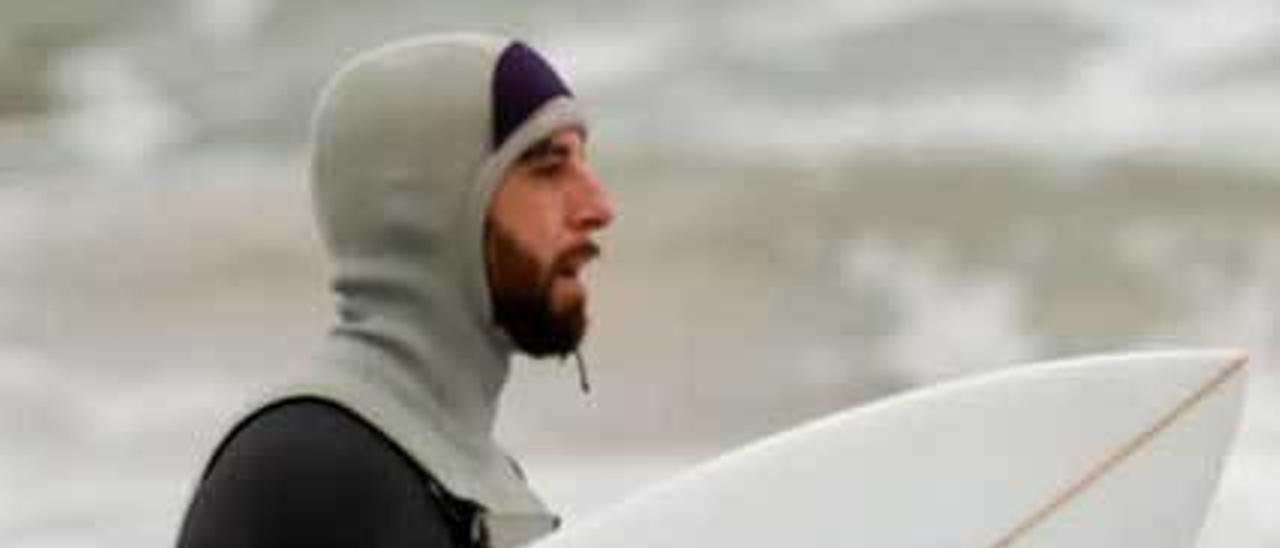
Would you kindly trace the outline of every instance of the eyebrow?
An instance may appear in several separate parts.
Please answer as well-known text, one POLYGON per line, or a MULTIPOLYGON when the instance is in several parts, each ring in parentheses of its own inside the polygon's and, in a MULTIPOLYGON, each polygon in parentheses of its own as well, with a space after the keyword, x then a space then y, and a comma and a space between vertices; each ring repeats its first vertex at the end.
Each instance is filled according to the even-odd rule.
POLYGON ((530 147, 520 155, 518 161, 523 163, 553 159, 559 159, 569 156, 569 146, 556 142, 550 138, 539 141, 530 147))
MULTIPOLYGON (((568 145, 555 141, 554 136, 543 139, 537 142, 524 151, 519 157, 517 161, 521 163, 551 159, 560 159, 570 156, 570 150, 568 145)), ((586 131, 582 128, 574 128, 585 144, 586 136, 586 131)))

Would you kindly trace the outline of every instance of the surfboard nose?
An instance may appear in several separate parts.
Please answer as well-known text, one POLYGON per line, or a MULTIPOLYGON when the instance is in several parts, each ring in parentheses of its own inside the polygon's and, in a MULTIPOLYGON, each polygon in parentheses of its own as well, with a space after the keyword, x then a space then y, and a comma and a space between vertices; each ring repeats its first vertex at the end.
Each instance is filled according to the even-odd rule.
POLYGON ((1057 539, 1076 538, 1079 545, 1110 546, 1193 546, 1241 415, 1248 355, 1243 351, 1227 349, 1203 350, 1118 356, 1089 364, 1096 368, 1132 368, 1137 416, 1150 416, 1150 425, 1128 436, 1116 438, 1116 445, 1064 484, 990 545, 994 548, 1014 546, 1066 546, 1057 539), (1167 524, 1172 530, 1160 531, 1159 520, 1146 513, 1121 513, 1126 521, 1100 530, 1097 526, 1116 519, 1099 513, 1095 508, 1152 508, 1152 494, 1165 495, 1155 505, 1165 512, 1193 517, 1190 523, 1167 524), (1157 544, 1148 540, 1156 531, 1166 536, 1157 544), (1170 483, 1178 486, 1177 491, 1170 490, 1170 483))
POLYGON ((1247 355, 1235 349, 1191 349, 1096 356, 1027 365, 919 390, 835 415, 748 446, 647 491, 591 521, 547 539, 539 548, 698 546, 758 548, 786 545, 876 546, 882 548, 930 548, 938 546, 1073 548, 1193 548, 1241 413, 1247 355))

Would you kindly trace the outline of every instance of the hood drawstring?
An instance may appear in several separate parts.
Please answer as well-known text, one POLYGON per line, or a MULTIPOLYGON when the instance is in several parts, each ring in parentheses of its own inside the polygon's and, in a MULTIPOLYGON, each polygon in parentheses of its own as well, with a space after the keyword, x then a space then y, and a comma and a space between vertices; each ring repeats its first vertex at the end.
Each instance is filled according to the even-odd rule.
POLYGON ((590 394, 590 386, 585 364, 585 363, 579 350, 574 350, 573 354, 576 361, 581 391, 582 389, 583 394, 590 394))

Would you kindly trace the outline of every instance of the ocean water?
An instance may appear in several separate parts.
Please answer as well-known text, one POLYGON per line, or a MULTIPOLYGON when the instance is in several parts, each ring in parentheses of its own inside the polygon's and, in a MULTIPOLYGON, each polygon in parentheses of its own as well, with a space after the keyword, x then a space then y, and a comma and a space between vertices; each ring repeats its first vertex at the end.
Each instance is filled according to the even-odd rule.
MULTIPOLYGON (((606 257, 591 274, 594 327, 585 352, 596 389, 580 395, 572 368, 555 363, 518 362, 504 406, 500 435, 525 462, 534 482, 569 519, 585 517, 632 492, 739 444, 814 417, 899 391, 1014 363, 1087 352, 1200 344, 1238 346, 1254 354, 1253 379, 1244 425, 1206 532, 1205 546, 1267 546, 1278 538, 1267 512, 1280 498, 1280 384, 1274 364, 1277 342, 1273 314, 1280 263, 1276 223, 1267 216, 1280 197, 1267 172, 1244 175, 1152 157, 1141 162, 1176 163, 1182 186, 1170 197, 1170 179, 1121 178, 1165 168, 1100 164, 1083 167, 1001 155, 980 161, 971 153, 882 151, 853 156, 839 173, 798 181, 789 164, 705 167, 646 160, 648 171, 614 160, 601 168, 611 178, 643 177, 653 183, 618 187, 619 223, 605 240, 606 257), (1061 170, 1075 173, 1075 182, 1037 179, 1061 170)), ((8 189, 3 245, 0 375, 0 478, 15 497, 0 498, 0 540, 15 546, 162 545, 170 541, 199 465, 245 393, 268 376, 302 365, 330 319, 325 269, 306 210, 305 189, 295 184, 302 162, 241 150, 185 161, 166 170, 186 177, 183 186, 77 187, 78 201, 26 187, 8 189)))

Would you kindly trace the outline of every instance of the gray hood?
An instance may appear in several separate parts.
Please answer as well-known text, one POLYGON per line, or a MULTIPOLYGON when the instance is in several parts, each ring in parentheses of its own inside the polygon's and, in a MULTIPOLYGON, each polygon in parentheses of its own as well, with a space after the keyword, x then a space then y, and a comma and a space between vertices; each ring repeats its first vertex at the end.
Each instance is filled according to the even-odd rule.
POLYGON ((533 52, 508 39, 476 35, 446 35, 398 42, 355 58, 334 77, 323 96, 314 121, 313 196, 322 236, 336 267, 334 283, 341 319, 327 340, 313 374, 274 397, 318 396, 337 402, 382 430, 455 496, 481 505, 492 546, 519 545, 553 528, 555 522, 492 436, 499 397, 507 378, 512 346, 492 321, 483 250, 485 217, 490 197, 505 171, 525 149, 558 129, 584 123, 569 92, 545 94, 513 115, 496 107, 506 92, 495 88, 496 67, 514 47, 533 52))

